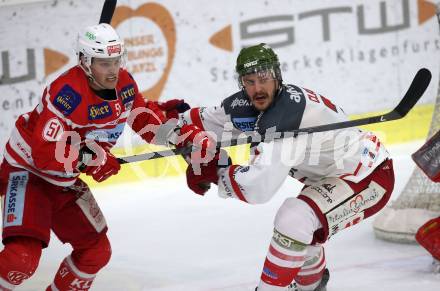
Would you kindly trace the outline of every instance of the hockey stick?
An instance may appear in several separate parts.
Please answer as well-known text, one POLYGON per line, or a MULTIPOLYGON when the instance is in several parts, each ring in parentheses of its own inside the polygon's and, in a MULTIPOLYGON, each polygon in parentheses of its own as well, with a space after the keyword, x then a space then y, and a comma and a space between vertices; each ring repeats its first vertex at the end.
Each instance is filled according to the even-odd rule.
POLYGON ((100 18, 99 23, 105 23, 110 24, 114 13, 117 2, 117 0, 105 0, 104 4, 102 9, 100 18))
MULTIPOLYGON (((385 114, 353 120, 317 126, 302 128, 296 130, 284 132, 279 132, 263 135, 257 133, 249 134, 242 138, 217 142, 216 148, 232 146, 254 142, 269 141, 282 138, 295 136, 299 134, 320 132, 371 124, 386 122, 403 118, 409 112, 422 96, 426 90, 430 82, 432 76, 430 71, 425 68, 421 68, 417 73, 403 98, 393 110, 385 114)), ((178 155, 187 155, 191 153, 192 147, 179 148, 160 151, 119 158, 118 161, 122 164, 134 162, 178 155)))

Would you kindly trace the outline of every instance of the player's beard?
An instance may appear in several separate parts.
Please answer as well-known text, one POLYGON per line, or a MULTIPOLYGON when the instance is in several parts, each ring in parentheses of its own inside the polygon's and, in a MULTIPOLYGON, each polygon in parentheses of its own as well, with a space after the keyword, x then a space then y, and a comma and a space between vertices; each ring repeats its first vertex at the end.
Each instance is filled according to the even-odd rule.
POLYGON ((270 97, 269 93, 268 93, 264 91, 260 91, 251 96, 252 103, 257 110, 262 111, 266 110, 270 105, 272 102, 273 98, 270 97))

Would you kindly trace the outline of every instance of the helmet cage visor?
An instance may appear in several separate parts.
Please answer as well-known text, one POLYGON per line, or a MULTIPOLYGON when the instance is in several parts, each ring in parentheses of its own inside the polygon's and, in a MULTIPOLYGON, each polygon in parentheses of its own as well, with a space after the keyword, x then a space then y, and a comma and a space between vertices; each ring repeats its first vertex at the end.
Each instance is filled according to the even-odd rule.
POLYGON ((241 71, 243 73, 238 76, 238 80, 239 86, 241 89, 245 87, 243 81, 243 77, 247 75, 256 74, 259 79, 265 80, 269 80, 274 79, 279 81, 280 82, 282 81, 280 67, 279 69, 279 65, 275 64, 261 64, 263 65, 253 66, 241 71))

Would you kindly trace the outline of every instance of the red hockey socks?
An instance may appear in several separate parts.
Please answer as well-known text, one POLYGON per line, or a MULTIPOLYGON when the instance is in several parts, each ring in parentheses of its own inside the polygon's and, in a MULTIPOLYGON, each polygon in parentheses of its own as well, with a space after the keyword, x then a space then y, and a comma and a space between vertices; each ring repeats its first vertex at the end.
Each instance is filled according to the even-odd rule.
POLYGON ((317 246, 312 246, 308 248, 317 248, 318 251, 309 258, 301 268, 297 275, 294 279, 296 283, 300 290, 309 291, 315 290, 315 289, 320 283, 324 273, 326 265, 324 250, 322 246, 316 247, 317 246))
POLYGON ((281 288, 288 286, 294 279, 294 278, 299 272, 305 261, 306 249, 306 245, 285 236, 275 231, 274 237, 272 239, 264 265, 260 284, 258 288, 259 291, 274 290, 282 290, 281 288))
POLYGON ((63 290, 78 291, 85 291, 89 290, 94 279, 97 274, 91 274, 85 273, 79 270, 75 265, 72 260, 71 256, 67 256, 61 264, 56 274, 55 278, 53 282, 45 291, 59 291, 63 290))
POLYGON ((75 249, 70 256, 67 257, 61 264, 57 272, 53 282, 45 291, 85 291, 89 290, 98 271, 106 265, 110 259, 111 255, 111 249, 110 244, 106 235, 103 235, 97 240, 79 249, 75 249))

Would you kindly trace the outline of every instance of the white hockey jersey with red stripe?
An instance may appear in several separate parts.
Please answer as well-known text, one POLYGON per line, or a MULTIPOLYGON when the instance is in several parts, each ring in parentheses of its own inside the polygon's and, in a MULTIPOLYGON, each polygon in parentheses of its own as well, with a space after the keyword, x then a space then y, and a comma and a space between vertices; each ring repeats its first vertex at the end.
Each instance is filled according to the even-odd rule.
MULTIPOLYGON (((14 166, 26 169, 51 183, 62 186, 68 186, 73 184, 80 173, 76 170, 69 172, 63 162, 56 159, 55 154, 57 143, 65 132, 72 131, 78 133, 82 143, 86 139, 92 139, 108 150, 116 143, 132 110, 136 108, 146 108, 147 103, 138 91, 137 84, 129 73, 125 69, 120 69, 116 90, 101 91, 114 96, 114 100, 107 100, 100 97, 88 86, 88 80, 84 72, 80 67, 76 66, 67 71, 48 86, 44 91, 42 98, 36 108, 31 112, 21 115, 18 119, 9 140, 6 145, 4 156, 7 162, 14 166)), ((150 122, 146 114, 140 114, 133 123, 133 128, 137 133, 146 123, 150 122)), ((149 136, 143 136, 147 141, 149 136)))
MULTIPOLYGON (((270 199, 283 183, 286 177, 290 175, 306 184, 310 184, 326 177, 340 177, 350 181, 357 182, 368 176, 371 172, 387 158, 389 154, 377 137, 373 133, 363 131, 357 128, 349 128, 299 136, 292 138, 259 143, 257 146, 251 147, 251 157, 249 165, 233 165, 219 170, 218 192, 220 196, 237 198, 250 203, 261 203, 270 199)), ((220 107, 206 108, 193 108, 182 116, 182 122, 193 123, 207 131, 213 132, 218 140, 226 140, 232 138, 236 138, 245 131, 257 131, 263 135, 266 130, 283 132, 296 129, 328 124, 347 120, 346 116, 342 110, 325 97, 310 90, 292 85, 284 85, 276 97, 273 105, 264 112, 259 112, 255 110, 249 101, 243 90, 225 99, 220 107)))

